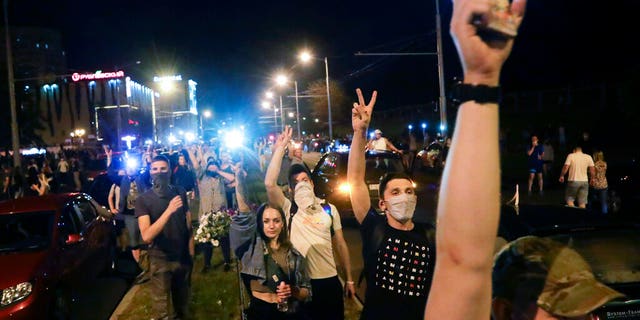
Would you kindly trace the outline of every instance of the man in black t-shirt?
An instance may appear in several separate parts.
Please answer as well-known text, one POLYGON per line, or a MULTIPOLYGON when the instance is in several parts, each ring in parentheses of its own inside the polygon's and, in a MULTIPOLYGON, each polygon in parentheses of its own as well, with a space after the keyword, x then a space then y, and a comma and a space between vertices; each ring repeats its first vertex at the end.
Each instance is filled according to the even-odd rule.
POLYGON ((365 104, 362 92, 357 89, 359 103, 354 104, 352 112, 352 124, 354 131, 348 162, 347 179, 351 187, 350 198, 355 217, 361 225, 361 232, 363 248, 364 272, 367 282, 364 307, 360 319, 422 319, 424 312, 434 270, 435 256, 435 244, 433 238, 433 228, 425 228, 415 224, 412 220, 417 200, 411 178, 403 173, 390 173, 383 176, 378 187, 379 199, 378 205, 384 214, 379 214, 371 207, 369 189, 365 182, 365 156, 366 134, 371 118, 371 113, 376 97, 375 90, 369 104, 365 104))
POLYGON ((170 185, 170 173, 169 160, 163 156, 157 156, 151 162, 150 171, 152 182, 152 189, 145 192, 137 198, 135 208, 142 238, 145 242, 150 244, 149 250, 151 279, 153 297, 152 310, 154 317, 163 319, 169 316, 169 298, 172 298, 173 314, 170 318, 184 318, 187 313, 189 290, 189 280, 192 267, 192 258, 194 254, 194 250, 191 226, 191 217, 186 194, 184 188, 170 185))

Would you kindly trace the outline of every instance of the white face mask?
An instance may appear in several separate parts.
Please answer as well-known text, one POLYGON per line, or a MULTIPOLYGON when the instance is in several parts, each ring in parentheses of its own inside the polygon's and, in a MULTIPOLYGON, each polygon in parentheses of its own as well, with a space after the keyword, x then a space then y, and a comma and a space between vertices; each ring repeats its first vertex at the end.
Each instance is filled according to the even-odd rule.
POLYGON ((391 197, 389 200, 384 200, 387 204, 387 209, 386 211, 390 213, 392 217, 401 223, 404 223, 408 221, 413 217, 417 201, 417 197, 414 195, 403 194, 391 197))
POLYGON ((315 204, 315 195, 312 187, 310 183, 306 181, 302 181, 297 183, 294 190, 294 200, 299 209, 306 209, 311 206, 315 204))

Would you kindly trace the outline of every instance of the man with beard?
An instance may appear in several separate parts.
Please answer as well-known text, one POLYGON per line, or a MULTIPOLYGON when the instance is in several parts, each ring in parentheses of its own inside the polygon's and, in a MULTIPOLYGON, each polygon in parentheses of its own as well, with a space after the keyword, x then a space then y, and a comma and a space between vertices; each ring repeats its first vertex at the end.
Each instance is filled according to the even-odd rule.
POLYGON ((337 252, 346 278, 345 289, 348 297, 352 297, 355 292, 355 286, 352 280, 351 269, 348 248, 343 236, 342 227, 339 213, 334 206, 315 196, 309 170, 304 165, 296 164, 291 166, 288 176, 290 192, 293 196, 293 201, 285 197, 284 193, 277 183, 279 173, 284 152, 290 141, 292 133, 291 127, 287 127, 279 137, 275 143, 272 159, 268 167, 265 177, 265 183, 270 207, 282 209, 285 213, 290 232, 290 240, 293 245, 307 260, 313 295, 307 314, 312 318, 325 320, 344 319, 344 303, 342 298, 343 290, 338 275, 334 258, 334 247, 337 252))
POLYGON ((411 178, 403 173, 387 173, 381 178, 379 186, 379 200, 378 205, 385 215, 379 214, 371 205, 369 190, 365 182, 365 160, 366 134, 371 118, 371 112, 376 100, 375 90, 369 104, 365 104, 362 92, 358 88, 357 93, 359 102, 354 104, 352 114, 353 138, 349 154, 347 176, 348 182, 351 187, 350 198, 355 217, 360 224, 363 247, 364 271, 367 282, 364 306, 361 319, 422 319, 433 274, 435 258, 435 249, 433 237, 433 229, 416 224, 412 221, 417 199, 411 178))
POLYGON ((151 161, 150 172, 152 183, 152 189, 147 191, 138 197, 135 208, 143 241, 150 244, 149 250, 152 296, 152 314, 159 319, 172 318, 186 318, 187 310, 189 294, 189 280, 192 267, 192 260, 194 253, 194 246, 192 234, 191 214, 184 188, 170 184, 170 172, 169 160, 163 156, 157 156, 151 161), (169 301, 171 297, 173 314, 170 314, 169 301))

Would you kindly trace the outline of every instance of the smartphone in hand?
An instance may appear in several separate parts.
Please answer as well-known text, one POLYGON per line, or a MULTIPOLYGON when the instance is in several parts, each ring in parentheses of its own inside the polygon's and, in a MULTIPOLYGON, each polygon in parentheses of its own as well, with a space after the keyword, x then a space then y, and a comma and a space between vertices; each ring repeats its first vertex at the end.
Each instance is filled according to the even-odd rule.
POLYGON ((494 0, 490 11, 488 14, 483 16, 479 15, 474 17, 473 22, 480 30, 504 37, 515 37, 517 34, 517 27, 515 18, 511 13, 509 0, 494 0))

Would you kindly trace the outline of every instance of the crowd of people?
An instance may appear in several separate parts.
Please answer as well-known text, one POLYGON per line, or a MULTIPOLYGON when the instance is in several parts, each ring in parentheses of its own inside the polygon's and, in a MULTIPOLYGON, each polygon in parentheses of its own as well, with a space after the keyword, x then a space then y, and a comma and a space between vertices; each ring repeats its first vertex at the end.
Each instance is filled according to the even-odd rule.
MULTIPOLYGON (((360 88, 352 110, 353 139, 349 153, 347 177, 353 211, 360 226, 365 279, 367 286, 361 319, 567 319, 586 319, 595 309, 623 295, 596 280, 587 262, 573 249, 551 240, 535 237, 525 237, 509 243, 495 254, 496 236, 500 211, 499 96, 488 93, 499 89, 501 69, 512 48, 516 31, 524 16, 525 0, 518 0, 506 4, 507 20, 498 34, 477 24, 478 16, 489 18, 492 9, 485 1, 455 0, 451 23, 451 31, 464 71, 463 87, 455 128, 442 178, 436 226, 416 224, 413 220, 417 199, 411 177, 401 173, 391 173, 381 177, 377 207, 371 204, 368 186, 364 182, 364 153, 366 149, 400 151, 380 135, 368 142, 367 135, 377 97, 375 90, 367 103, 360 88), (468 159, 474 159, 474 167, 468 165, 468 159)), ((198 206, 198 215, 225 207, 237 208, 239 213, 233 216, 230 234, 220 239, 226 270, 231 262, 231 252, 240 260, 244 288, 251 296, 246 316, 251 319, 344 319, 344 298, 350 298, 356 293, 348 247, 344 238, 340 216, 335 206, 316 196, 308 167, 298 161, 282 165, 286 149, 291 151, 290 159, 297 159, 296 146, 291 143, 292 129, 287 127, 274 141, 264 179, 268 201, 254 209, 247 199, 246 173, 241 161, 226 151, 200 146, 185 147, 167 156, 148 150, 141 157, 141 170, 129 170, 123 165, 116 168, 121 177, 115 180, 108 203, 113 214, 122 219, 132 254, 140 261, 140 251, 147 251, 150 263, 147 271, 152 285, 154 318, 182 318, 188 315, 189 281, 195 249, 193 238, 192 207, 198 206)), ((559 181, 568 173, 567 204, 582 206, 586 201, 587 176, 596 190, 606 190, 606 181, 600 181, 607 169, 602 153, 596 153, 594 161, 577 147, 565 160, 559 181)), ((82 189, 75 176, 78 159, 64 155, 48 169, 30 162, 24 184, 15 183, 15 174, 9 174, 8 195, 15 196, 31 183, 33 192, 40 194, 50 175, 60 188, 82 189)), ((527 152, 530 157, 529 191, 536 177, 541 192, 545 151, 535 138, 527 152)), ((205 273, 210 269, 211 249, 205 248, 205 273)))

